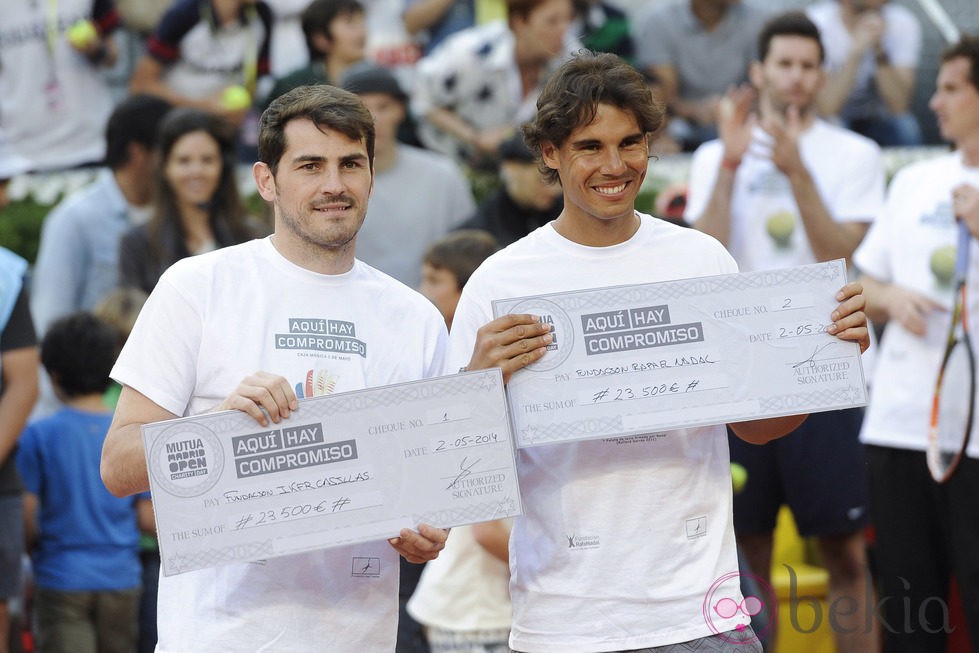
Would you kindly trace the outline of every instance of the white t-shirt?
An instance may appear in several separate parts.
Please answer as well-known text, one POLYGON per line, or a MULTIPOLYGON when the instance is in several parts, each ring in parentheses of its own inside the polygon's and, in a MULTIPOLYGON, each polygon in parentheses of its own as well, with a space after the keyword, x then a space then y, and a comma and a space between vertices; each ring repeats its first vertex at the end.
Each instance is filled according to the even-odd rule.
MULTIPOLYGON (((884 208, 853 257, 860 271, 879 280, 901 286, 923 295, 950 310, 930 312, 925 337, 914 336, 895 320, 889 321, 885 329, 872 386, 872 392, 860 436, 865 443, 914 450, 924 450, 927 442, 933 388, 940 368, 951 316, 953 289, 949 281, 944 282, 931 271, 931 258, 940 248, 956 246, 957 234, 951 203, 952 189, 965 181, 979 188, 979 168, 964 168, 959 152, 912 164, 899 171, 891 182, 884 208)), ((968 278, 972 281, 967 289, 968 307, 973 333, 977 325, 975 317, 979 302, 979 248, 973 238, 968 278)), ((979 458, 979 437, 975 423, 968 455, 979 458)))
MULTIPOLYGON (((24 170, 56 170, 101 160, 105 152, 104 128, 112 108, 112 100, 108 86, 99 69, 69 44, 66 35, 68 28, 81 19, 93 19, 94 0, 61 0, 57 2, 4 2, 0 29, 0 127, 5 151, 0 151, 0 170, 7 168, 15 174, 24 170), (49 41, 48 28, 54 28, 49 41), (3 161, 9 155, 10 162, 3 161)), ((115 10, 94 19, 115 20, 115 10)))
MULTIPOLYGON (((813 254, 787 177, 778 170, 767 156, 773 139, 765 132, 757 127, 752 143, 737 172, 731 202, 731 236, 728 248, 743 271, 784 268, 817 262, 813 254)), ((871 222, 878 212, 883 200, 885 178, 880 148, 870 140, 817 119, 800 137, 799 144, 801 158, 809 170, 820 196, 831 216, 838 222, 871 222)), ((723 146, 717 139, 700 146, 693 156, 685 218, 693 224, 701 217, 709 201, 723 153, 723 146)))
MULTIPOLYGON (((732 496, 727 438, 723 425, 701 428, 521 449, 516 457, 525 515, 516 519, 510 541, 511 593, 513 620, 510 646, 518 651, 588 651, 633 649, 688 641, 745 624, 744 616, 706 621, 704 603, 721 577, 738 571, 732 520, 732 496)), ((450 364, 453 368, 469 363, 477 329, 493 319, 491 301, 496 299, 616 285, 642 283, 737 272, 736 263, 714 238, 643 214, 640 228, 629 241, 609 247, 585 247, 561 237, 549 223, 487 259, 466 284, 452 326, 450 364)), ((737 586, 725 586, 726 596, 742 601, 737 586)))
POLYGON ((424 625, 454 632, 501 630, 510 628, 512 614, 508 592, 509 572, 507 565, 487 552, 475 539, 473 526, 454 527, 437 559, 427 563, 416 588, 407 606, 410 616, 424 625))
MULTIPOLYGON (((280 256, 268 238, 181 260, 164 274, 142 311, 111 376, 177 415, 195 415, 213 408, 247 376, 261 370, 282 375, 296 385, 299 397, 327 394, 441 375, 447 338, 441 315, 424 297, 359 261, 344 275, 321 275, 294 265, 280 256)), ((200 650, 245 651, 392 651, 395 646, 398 605, 399 562, 397 553, 385 540, 358 545, 196 571, 159 579, 159 652, 200 650), (355 557, 376 560, 376 573, 359 573, 352 562, 355 557)))
POLYGON ((470 185, 454 160, 439 153, 399 144, 395 165, 388 170, 375 172, 374 186, 366 219, 357 236, 357 255, 361 260, 416 289, 421 283, 421 267, 425 252, 433 243, 474 214, 476 208, 470 185))

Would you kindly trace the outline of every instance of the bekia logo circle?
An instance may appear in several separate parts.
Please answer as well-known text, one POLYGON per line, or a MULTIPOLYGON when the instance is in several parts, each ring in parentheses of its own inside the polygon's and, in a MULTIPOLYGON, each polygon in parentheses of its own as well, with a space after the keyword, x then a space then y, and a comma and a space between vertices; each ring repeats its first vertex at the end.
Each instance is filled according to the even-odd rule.
POLYGON ((761 578, 753 574, 743 574, 739 572, 729 572, 714 582, 705 596, 702 608, 704 618, 712 633, 723 638, 731 644, 742 645, 754 644, 771 629, 777 618, 778 604, 776 595, 771 585, 761 578), (750 636, 747 626, 755 616, 756 627, 761 629, 750 636), (742 622, 732 626, 733 619, 742 622), (742 586, 746 589, 742 595, 742 586))

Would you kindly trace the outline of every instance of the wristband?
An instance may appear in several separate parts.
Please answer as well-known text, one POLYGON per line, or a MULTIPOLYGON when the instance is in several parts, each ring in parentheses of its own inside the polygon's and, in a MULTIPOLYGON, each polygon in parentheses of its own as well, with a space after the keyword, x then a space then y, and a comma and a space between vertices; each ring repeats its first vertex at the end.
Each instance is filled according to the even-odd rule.
POLYGON ((721 167, 732 171, 736 171, 740 165, 741 161, 740 159, 735 160, 724 157, 721 162, 721 167))

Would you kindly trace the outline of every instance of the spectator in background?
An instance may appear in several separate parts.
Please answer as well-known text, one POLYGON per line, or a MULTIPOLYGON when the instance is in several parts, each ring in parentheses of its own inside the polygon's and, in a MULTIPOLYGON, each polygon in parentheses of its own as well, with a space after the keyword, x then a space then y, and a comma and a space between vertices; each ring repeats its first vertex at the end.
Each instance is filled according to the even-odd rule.
POLYGON ((684 150, 693 151, 698 145, 717 136, 717 112, 720 99, 730 87, 747 82, 749 66, 755 58, 756 38, 767 15, 766 11, 740 0, 677 0, 666 5, 652 5, 636 19, 634 36, 637 47, 636 64, 652 81, 654 91, 667 105, 671 117, 666 131, 684 150))
POLYGON ((16 461, 25 484, 24 507, 25 529, 33 565, 35 628, 39 652, 132 653, 137 642, 137 616, 140 590, 139 527, 153 531, 153 515, 146 496, 117 498, 108 493, 98 474, 102 447, 113 414, 102 399, 110 381, 109 373, 119 350, 117 333, 89 313, 82 312, 63 317, 52 324, 42 342, 41 359, 64 406, 55 414, 31 423, 23 432, 16 461))
POLYGON ((596 52, 606 52, 618 55, 629 63, 634 63, 635 51, 629 17, 621 8, 602 0, 573 0, 576 18, 572 26, 572 33, 577 35, 586 49, 596 52))
MULTIPOLYGON (((803 13, 795 12, 774 17, 758 36, 758 58, 749 71, 754 89, 740 88, 726 96, 719 109, 720 139, 703 144, 695 153, 691 167, 686 217, 696 228, 713 236, 728 248, 742 271, 773 269, 850 257, 880 209, 885 186, 881 150, 873 141, 816 118, 816 99, 824 79, 823 54, 818 29, 803 13), (757 88, 758 116, 750 114, 757 88)), ((815 536, 829 577, 829 604, 843 601, 853 609, 839 616, 834 634, 839 652, 865 653, 876 649, 872 595, 862 530, 869 522, 869 503, 863 449, 859 442, 862 408, 812 413, 801 426, 779 440, 760 447, 729 434, 731 460, 746 467, 749 481, 734 499, 734 523, 738 541, 754 573, 767 580, 770 575, 773 534, 777 513, 783 502, 791 508, 801 535, 815 536)))
POLYGON ((406 0, 403 15, 404 27, 410 35, 423 38, 423 55, 427 55, 449 36, 459 31, 473 27, 476 23, 476 0, 406 0))
MULTIPOLYGON (((138 615, 138 632, 137 653, 154 653, 157 641, 157 600, 160 566, 160 554, 155 532, 141 527, 139 547, 142 590, 140 596, 138 615)), ((147 298, 147 294, 139 289, 129 287, 116 289, 106 295, 94 308, 93 313, 96 317, 114 329, 118 337, 118 347, 120 351, 134 326, 139 313, 147 298)), ((110 385, 104 396, 104 401, 111 411, 115 409, 122 388, 116 381, 110 381, 110 385)))
POLYGON ((359 259, 415 289, 421 281, 418 262, 430 244, 461 224, 476 209, 469 183, 455 162, 443 155, 404 144, 397 140, 398 129, 406 115, 407 98, 392 72, 381 66, 366 63, 349 70, 342 80, 343 87, 359 95, 374 118, 375 128, 374 186, 366 219, 358 234, 357 253, 359 259))
MULTIPOLYGON (((892 178, 883 209, 854 256, 866 288, 867 314, 878 323, 886 323, 861 436, 867 447, 875 539, 874 558, 879 588, 884 650, 895 653, 945 653, 951 577, 956 580, 972 651, 979 650, 979 557, 975 556, 979 535, 979 422, 973 421, 971 441, 953 476, 943 484, 936 484, 929 474, 925 455, 932 405, 931 392, 941 368, 953 303, 952 267, 955 255, 959 219, 969 227, 972 266, 979 258, 975 240, 979 235, 979 36, 966 36, 942 53, 936 88, 929 104, 937 116, 941 134, 957 151, 904 167, 892 178), (916 620, 907 629, 907 615, 916 620), (947 267, 940 263, 944 253, 947 267)), ((971 332, 977 333, 974 308, 979 287, 973 266, 967 280, 966 295, 971 332)))
POLYGON ((149 222, 132 228, 123 235, 119 245, 119 266, 120 284, 151 292, 162 272, 178 259, 250 240, 258 231, 250 225, 240 198, 235 175, 235 140, 230 125, 217 116, 196 109, 174 109, 160 125, 159 148, 159 164, 154 175, 153 209, 149 222))
POLYGON ((0 32, 0 183, 2 187, 11 176, 30 170, 47 171, 98 163, 104 156, 103 129, 112 107, 112 99, 101 69, 112 65, 116 57, 116 47, 111 35, 120 22, 113 0, 76 0, 72 2, 4 2, 0 32))
POLYGON ((404 0, 362 0, 366 11, 367 38, 367 59, 392 71, 404 89, 413 87, 416 66, 422 54, 422 43, 420 37, 409 34, 403 20, 404 0))
POLYGON ((451 329, 452 319, 463 288, 474 270, 489 256, 499 249, 498 241, 489 233, 476 229, 462 229, 451 233, 433 243, 429 248, 422 259, 420 292, 435 304, 444 317, 447 327, 451 329))
POLYGON ((242 123, 255 95, 259 76, 269 73, 269 48, 272 18, 269 7, 261 0, 177 0, 167 11, 148 40, 148 52, 138 62, 129 86, 133 93, 143 92, 160 96, 175 106, 201 109, 223 117, 237 126, 242 123), (226 90, 241 87, 233 98, 226 90))
POLYGON ((310 3, 310 0, 264 0, 270 7, 273 19, 269 54, 270 66, 270 74, 274 77, 280 77, 310 63, 310 54, 303 44, 302 14, 310 3))
POLYGON ((322 83, 337 84, 345 71, 353 65, 365 59, 366 29, 364 8, 359 0, 312 0, 302 14, 302 29, 310 60, 309 64, 297 69, 276 80, 267 98, 266 106, 273 100, 291 89, 301 85, 322 83))
POLYGON ((39 357, 35 334, 28 303, 28 295, 24 280, 28 262, 6 249, 0 247, 0 653, 8 653, 11 629, 8 602, 20 593, 21 587, 22 556, 24 549, 23 486, 16 469, 15 450, 22 431, 38 395, 38 379, 39 357))
POLYGON ((807 14, 819 28, 826 53, 827 81, 819 95, 818 103, 821 115, 839 120, 843 126, 874 140, 882 146, 907 146, 920 145, 922 139, 919 125, 910 110, 922 42, 921 28, 915 15, 905 7, 887 0, 824 0, 806 8, 807 14))
POLYGON ((149 219, 154 163, 154 153, 158 127, 171 105, 154 96, 136 95, 123 100, 113 111, 105 128, 106 155, 105 162, 107 168, 94 183, 66 197, 48 214, 43 223, 38 254, 32 276, 31 310, 39 332, 44 333, 50 323, 61 316, 81 310, 91 310, 108 293, 119 285, 119 241, 125 230, 149 219))
POLYGON ((505 247, 554 219, 560 214, 563 204, 560 186, 547 180, 541 172, 534 154, 524 142, 522 134, 517 132, 502 143, 499 149, 501 186, 495 190, 480 203, 474 215, 463 224, 461 228, 485 230, 491 234, 505 247))
MULTIPOLYGON (((508 653, 509 626, 512 617, 509 596, 508 541, 512 520, 507 519, 452 528, 452 533, 439 557, 428 563, 407 607, 408 613, 425 627, 426 638, 432 653, 461 653, 465 652, 508 653)), ((491 234, 477 230, 461 230, 452 233, 433 244, 423 258, 421 292, 436 305, 450 328, 462 290, 472 273, 489 256, 500 248, 491 234)))
POLYGON ((568 35, 573 13, 571 0, 507 0, 508 18, 458 32, 434 52, 419 63, 411 108, 419 123, 419 135, 426 146, 474 166, 495 168, 499 145, 522 124, 533 117, 539 92, 550 73, 581 45, 568 35))

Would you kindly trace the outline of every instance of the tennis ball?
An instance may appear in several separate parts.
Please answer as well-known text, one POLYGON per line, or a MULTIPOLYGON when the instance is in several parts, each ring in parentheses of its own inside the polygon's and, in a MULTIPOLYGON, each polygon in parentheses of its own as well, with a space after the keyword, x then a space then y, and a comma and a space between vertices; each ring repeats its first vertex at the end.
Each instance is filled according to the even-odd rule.
POLYGON ((70 43, 77 48, 83 49, 87 48, 98 39, 98 34, 94 24, 89 20, 83 19, 74 23, 66 32, 67 38, 70 43))
POLYGON ((747 481, 748 475, 746 469, 740 464, 732 462, 730 466, 732 481, 732 485, 734 493, 738 493, 742 491, 747 481))
POLYGON ((935 249, 930 258, 930 270, 940 284, 944 285, 949 283, 953 280, 957 249, 955 245, 948 245, 935 249))
POLYGON ((251 106, 252 100, 251 96, 248 90, 240 85, 235 85, 225 88, 222 94, 221 99, 222 106, 229 111, 235 111, 245 109, 251 106))
POLYGON ((795 215, 786 209, 775 213, 768 217, 766 224, 766 229, 768 234, 775 242, 779 247, 784 247, 789 244, 791 236, 795 229, 795 215))

